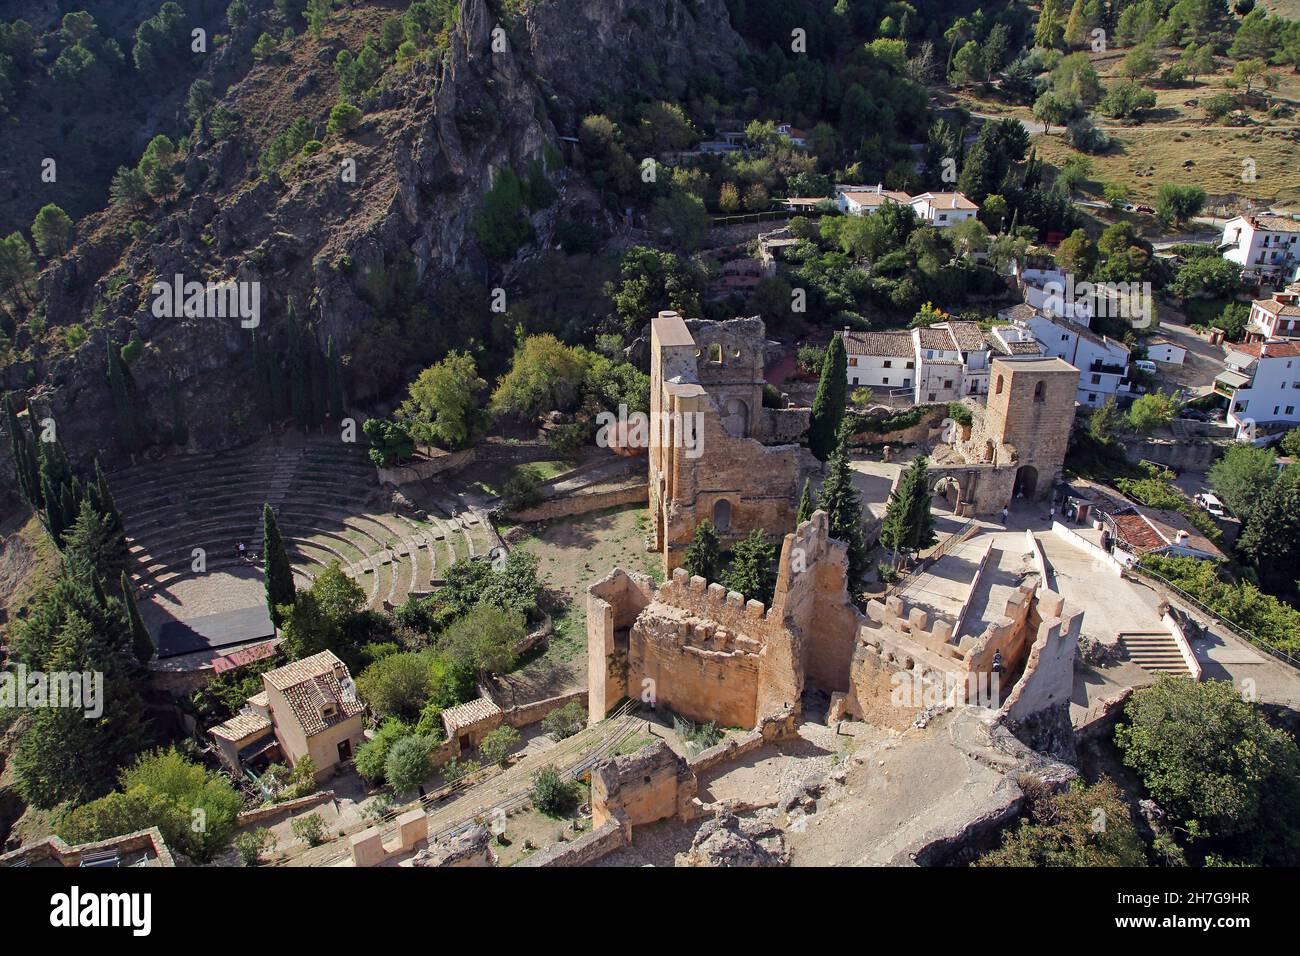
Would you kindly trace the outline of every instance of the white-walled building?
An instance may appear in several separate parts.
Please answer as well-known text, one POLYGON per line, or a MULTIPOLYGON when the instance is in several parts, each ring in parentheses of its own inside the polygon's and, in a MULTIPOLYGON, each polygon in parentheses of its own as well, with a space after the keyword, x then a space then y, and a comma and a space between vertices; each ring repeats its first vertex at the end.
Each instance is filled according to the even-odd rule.
POLYGON ((1253 301, 1246 329, 1245 341, 1267 341, 1271 339, 1300 338, 1300 289, 1292 287, 1276 293, 1269 299, 1253 301))
POLYGON ((904 192, 885 189, 881 183, 873 187, 853 186, 837 186, 836 206, 844 213, 850 215, 871 215, 889 203, 910 206, 922 224, 942 229, 978 215, 979 206, 960 192, 928 192, 914 197, 904 192))
POLYGON ((1214 392, 1229 398, 1227 421, 1237 427, 1239 435, 1256 427, 1277 425, 1286 426, 1300 423, 1300 340, 1276 340, 1267 342, 1242 343, 1231 347, 1225 358, 1225 371, 1215 378, 1214 392))
POLYGON ((1047 315, 1024 304, 999 312, 1000 317, 1029 331, 1040 343, 1046 355, 1060 357, 1080 370, 1077 399, 1080 404, 1097 407, 1110 395, 1129 391, 1128 378, 1130 351, 1123 343, 1095 333, 1086 327, 1057 316, 1047 315))
POLYGON ((904 331, 859 332, 846 331, 842 333, 846 350, 848 383, 850 388, 867 387, 876 390, 914 389, 915 375, 915 353, 912 333, 904 331))
POLYGON ((837 188, 836 205, 844 214, 857 216, 873 214, 888 203, 907 205, 912 201, 908 193, 884 189, 881 183, 873 187, 857 186, 841 186, 837 188))
POLYGON ((1149 360, 1163 364, 1182 365, 1186 357, 1186 349, 1172 340, 1164 336, 1156 335, 1145 340, 1149 360))
POLYGON ((1011 277, 1025 304, 1040 313, 1065 318, 1084 327, 1089 326, 1094 313, 1094 304, 1091 296, 1076 298, 1071 295, 1073 285, 1064 271, 1054 268, 1048 269, 1022 267, 1019 262, 1013 261, 1011 267, 1011 277))
POLYGON ((939 228, 945 228, 975 217, 979 210, 979 206, 960 192, 943 192, 933 193, 927 192, 911 199, 910 203, 919 220, 929 225, 939 228))
POLYGON ((1233 218, 1226 223, 1220 245, 1223 257, 1240 265, 1245 273, 1258 279, 1290 281, 1296 277, 1300 259, 1300 222, 1283 216, 1265 214, 1233 218))

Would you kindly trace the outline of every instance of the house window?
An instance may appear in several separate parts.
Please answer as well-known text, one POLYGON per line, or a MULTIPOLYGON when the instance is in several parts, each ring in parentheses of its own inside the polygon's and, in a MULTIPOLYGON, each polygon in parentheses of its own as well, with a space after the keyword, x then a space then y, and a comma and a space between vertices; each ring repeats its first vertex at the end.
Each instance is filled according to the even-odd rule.
POLYGON ((1092 384, 1101 384, 1101 376, 1098 374, 1092 374, 1092 384))
POLYGON ((905 368, 910 369, 914 368, 914 362, 909 360, 905 364, 905 368))
POLYGON ((936 393, 928 393, 928 401, 932 402, 936 401, 936 393))
POLYGON ((858 359, 855 357, 849 359, 849 365, 855 367, 858 365, 858 359))
POLYGON ((883 368, 892 368, 892 360, 887 359, 883 361, 883 368))
POLYGON ((1295 411, 1295 406, 1287 406, 1284 413, 1288 416, 1294 415, 1295 411))
MULTIPOLYGON (((903 386, 912 386, 912 378, 904 378, 903 382, 903 386)), ((1297 383, 1297 386, 1300 387, 1300 383, 1297 383)))
POLYGON ((890 380, 888 376, 884 377, 883 376, 882 383, 884 385, 888 385, 890 384, 890 380))
POLYGON ((1061 341, 1068 341, 1068 333, 1066 334, 1062 334, 1061 337, 1061 341))
POLYGON ((951 389, 953 386, 953 380, 944 380, 944 389, 951 389))
POLYGON ((1089 393, 1088 400, 1089 404, 1095 404, 1097 400, 1097 393, 1089 393))
POLYGON ((1280 410, 1280 406, 1274 406, 1273 412, 1274 416, 1278 414, 1280 410))

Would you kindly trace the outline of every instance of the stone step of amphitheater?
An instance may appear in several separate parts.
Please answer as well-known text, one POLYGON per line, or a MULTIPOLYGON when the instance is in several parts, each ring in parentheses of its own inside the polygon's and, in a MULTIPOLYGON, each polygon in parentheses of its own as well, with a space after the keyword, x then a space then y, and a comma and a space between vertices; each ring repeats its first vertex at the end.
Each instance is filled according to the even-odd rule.
POLYGON ((108 477, 125 522, 134 568, 133 579, 142 594, 166 593, 211 573, 260 569, 261 527, 262 504, 270 503, 276 513, 299 586, 307 586, 334 560, 365 589, 369 607, 400 604, 412 593, 427 593, 456 560, 490 552, 496 541, 487 519, 461 502, 461 491, 452 486, 431 489, 432 510, 422 517, 394 510, 362 447, 288 434, 229 452, 175 457, 114 472, 108 477), (240 558, 239 544, 244 543, 251 557, 240 558))

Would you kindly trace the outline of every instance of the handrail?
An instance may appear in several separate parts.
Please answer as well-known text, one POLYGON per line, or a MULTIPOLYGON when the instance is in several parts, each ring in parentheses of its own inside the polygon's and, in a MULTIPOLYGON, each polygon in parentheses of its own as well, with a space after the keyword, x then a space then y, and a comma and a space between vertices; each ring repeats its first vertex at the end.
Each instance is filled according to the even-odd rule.
POLYGON ((1123 570, 1122 574, 1130 574, 1151 579, 1170 589, 1180 598, 1213 619, 1235 636, 1259 648, 1287 665, 1300 669, 1300 659, 1271 644, 1210 608, 1163 576, 1149 569, 1134 565, 1123 570))

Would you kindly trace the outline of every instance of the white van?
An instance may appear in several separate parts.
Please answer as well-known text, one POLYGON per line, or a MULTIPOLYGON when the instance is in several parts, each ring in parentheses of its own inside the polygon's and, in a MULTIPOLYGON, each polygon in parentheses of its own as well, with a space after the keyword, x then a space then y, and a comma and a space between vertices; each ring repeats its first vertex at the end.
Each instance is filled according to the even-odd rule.
POLYGON ((1228 512, 1220 500, 1214 495, 1207 492, 1195 496, 1196 502, 1210 514, 1215 517, 1224 518, 1228 516, 1228 512))
POLYGON ((1153 375, 1157 373, 1157 365, 1152 361, 1143 359, 1133 361, 1134 366, 1139 370, 1145 373, 1153 375))

